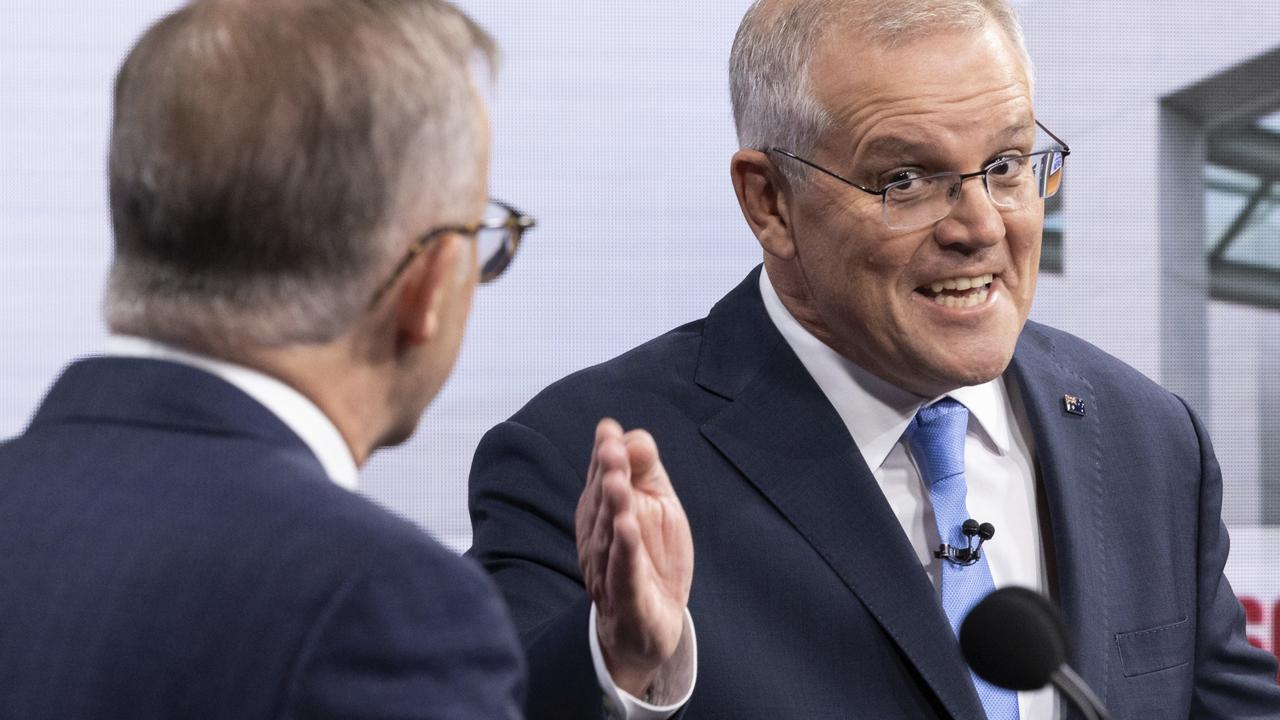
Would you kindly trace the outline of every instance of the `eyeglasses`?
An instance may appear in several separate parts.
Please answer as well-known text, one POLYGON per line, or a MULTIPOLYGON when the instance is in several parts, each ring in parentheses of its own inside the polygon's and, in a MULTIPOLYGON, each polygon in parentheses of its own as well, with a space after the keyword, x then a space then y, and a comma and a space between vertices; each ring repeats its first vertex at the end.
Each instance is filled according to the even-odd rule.
POLYGON ((391 275, 374 295, 373 302, 377 302, 394 283, 416 256, 437 238, 449 234, 469 236, 475 240, 480 267, 480 283, 487 283, 497 278, 510 264, 519 247, 523 234, 536 225, 536 219, 501 201, 489 198, 482 219, 476 222, 462 225, 447 225, 434 228, 423 235, 412 244, 391 275))
POLYGON ((968 173, 949 172, 901 179, 889 183, 879 190, 868 188, 787 150, 775 147, 766 148, 765 153, 776 153, 800 162, 863 192, 881 197, 883 222, 891 229, 904 230, 920 228, 937 222, 947 217, 960 197, 964 180, 982 176, 984 186, 993 204, 1001 210, 1013 210, 1052 196, 1057 193, 1061 185, 1064 160, 1071 152, 1067 145, 1037 120, 1035 124, 1062 147, 1023 155, 999 158, 977 171, 968 173))

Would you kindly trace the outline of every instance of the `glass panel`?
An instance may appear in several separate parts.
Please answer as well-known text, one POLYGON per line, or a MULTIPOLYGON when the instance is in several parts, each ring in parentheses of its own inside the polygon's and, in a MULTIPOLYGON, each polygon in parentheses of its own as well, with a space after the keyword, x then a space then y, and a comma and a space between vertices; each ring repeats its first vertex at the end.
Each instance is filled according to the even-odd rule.
POLYGON ((1042 272, 1057 273, 1063 272, 1063 237, 1064 223, 1063 200, 1065 190, 1045 200, 1045 215, 1040 268, 1042 272))
POLYGON ((1244 264, 1276 270, 1280 270, 1280 191, 1273 189, 1268 198, 1261 203, 1255 210, 1249 221, 1238 237, 1232 242, 1225 256, 1227 260, 1244 264))
POLYGON ((1260 182, 1257 176, 1240 171, 1210 164, 1205 167, 1205 178, 1208 186, 1213 189, 1241 194, 1247 197, 1256 190, 1260 182))
POLYGON ((1249 198, 1256 190, 1260 182, 1258 178, 1248 174, 1214 165, 1206 165, 1205 242, 1207 250, 1214 248, 1247 204, 1249 198))
POLYGON ((1063 219, 1062 194, 1057 194, 1046 200, 1044 227, 1046 231, 1061 234, 1064 227, 1063 219))
POLYGON ((1280 135, 1280 111, 1268 115, 1260 118, 1257 123, 1260 128, 1271 131, 1280 135))

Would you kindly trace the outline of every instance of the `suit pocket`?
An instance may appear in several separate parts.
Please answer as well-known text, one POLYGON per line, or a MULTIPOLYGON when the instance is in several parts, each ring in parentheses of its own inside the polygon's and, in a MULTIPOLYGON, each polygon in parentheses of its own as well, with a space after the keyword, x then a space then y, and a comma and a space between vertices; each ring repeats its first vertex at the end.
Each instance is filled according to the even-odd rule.
POLYGON ((1192 625, 1186 617, 1178 622, 1148 629, 1117 634, 1116 639, 1120 654, 1125 677, 1135 677, 1183 665, 1190 661, 1192 648, 1192 625))

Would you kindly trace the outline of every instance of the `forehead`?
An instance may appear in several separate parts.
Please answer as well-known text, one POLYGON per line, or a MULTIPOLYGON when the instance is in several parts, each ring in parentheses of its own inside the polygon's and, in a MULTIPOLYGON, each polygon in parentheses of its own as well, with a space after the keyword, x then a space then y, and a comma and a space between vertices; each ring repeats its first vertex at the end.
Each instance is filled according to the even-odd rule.
POLYGON ((894 152, 912 144, 944 148, 954 145, 979 145, 1000 140, 1011 134, 1035 135, 1029 74, 1013 44, 1001 30, 991 25, 979 31, 944 31, 892 46, 868 42, 856 30, 834 29, 819 43, 810 66, 810 79, 815 97, 832 118, 831 134, 860 155, 867 151, 894 152))

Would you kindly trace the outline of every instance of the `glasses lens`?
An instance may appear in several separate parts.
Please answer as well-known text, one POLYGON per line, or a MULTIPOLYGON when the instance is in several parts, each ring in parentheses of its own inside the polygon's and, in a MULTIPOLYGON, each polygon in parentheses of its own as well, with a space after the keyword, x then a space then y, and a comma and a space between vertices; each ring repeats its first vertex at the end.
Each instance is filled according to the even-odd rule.
POLYGON ((956 177, 953 173, 898 181, 886 186, 883 198, 884 220, 891 229, 900 230, 914 229, 937 222, 949 213, 950 205, 947 197, 951 187, 956 184, 956 177))
POLYGON ((1044 172, 1044 179, 1041 184, 1044 189, 1042 197, 1047 198, 1052 197, 1059 191, 1062 180, 1065 156, 1062 152, 1053 151, 1046 154, 1044 172))
POLYGON ((509 265, 514 245, 512 232, 506 227, 498 228, 483 228, 476 233, 477 259, 480 265, 480 278, 482 282, 487 282, 497 277, 509 265))
POLYGON ((986 173, 987 187, 993 201, 997 206, 1008 209, 1020 208, 1040 199, 1050 197, 1057 192, 1061 181, 1063 153, 1055 151, 1046 151, 1021 157, 1006 159, 990 166, 986 173))

